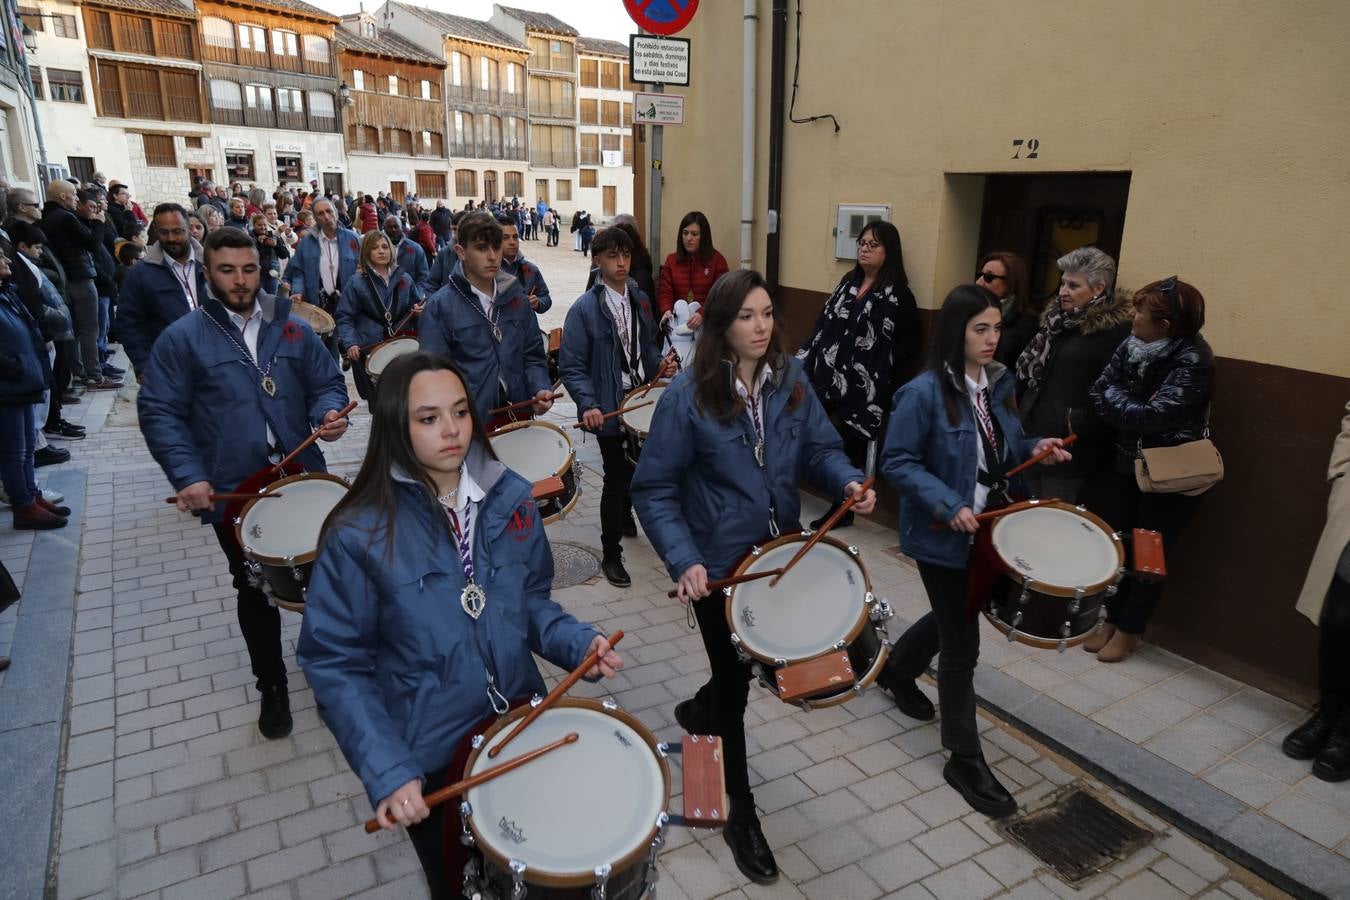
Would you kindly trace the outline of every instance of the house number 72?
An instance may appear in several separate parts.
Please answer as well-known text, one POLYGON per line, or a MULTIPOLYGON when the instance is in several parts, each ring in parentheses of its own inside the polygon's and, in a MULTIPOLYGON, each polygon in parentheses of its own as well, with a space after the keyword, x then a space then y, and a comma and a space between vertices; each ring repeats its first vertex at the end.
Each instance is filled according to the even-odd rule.
POLYGON ((1012 142, 1015 151, 1012 159, 1037 159, 1038 155, 1039 143, 1038 139, 1032 138, 1030 139, 1014 139, 1012 142), (1021 156, 1023 148, 1027 151, 1025 157, 1021 156))

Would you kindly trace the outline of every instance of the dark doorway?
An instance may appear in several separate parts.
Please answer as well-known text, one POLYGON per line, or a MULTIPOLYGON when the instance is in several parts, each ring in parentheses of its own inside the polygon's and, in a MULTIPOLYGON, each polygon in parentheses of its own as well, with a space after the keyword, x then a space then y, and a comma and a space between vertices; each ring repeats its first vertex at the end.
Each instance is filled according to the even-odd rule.
POLYGON ((1028 264, 1032 296, 1039 299, 1055 294, 1060 276, 1055 261, 1065 253, 1082 246, 1094 245, 1119 261, 1130 180, 1129 172, 1030 176, 993 174, 986 179, 979 246, 980 255, 999 249, 1018 253, 1028 264))
POLYGON ((324 193, 340 197, 344 192, 344 181, 342 173, 323 173, 322 177, 324 193))
POLYGON ((76 178, 83 184, 92 182, 95 171, 95 162, 93 157, 79 157, 71 156, 67 158, 71 176, 76 178))

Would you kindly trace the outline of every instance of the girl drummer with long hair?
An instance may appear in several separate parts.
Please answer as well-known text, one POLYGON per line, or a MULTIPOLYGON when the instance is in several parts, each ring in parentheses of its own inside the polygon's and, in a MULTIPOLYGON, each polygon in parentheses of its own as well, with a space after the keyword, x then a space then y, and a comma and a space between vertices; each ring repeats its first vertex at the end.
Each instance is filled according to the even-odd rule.
MULTIPOLYGON (((769 883, 778 878, 776 863, 756 817, 747 771, 744 723, 750 668, 735 654, 720 592, 710 598, 707 582, 727 576, 752 547, 779 535, 800 532, 798 478, 804 477, 832 498, 858 494, 865 477, 848 459, 798 360, 787 354, 774 320, 774 305, 762 275, 742 269, 723 276, 708 294, 699 351, 692 366, 676 376, 656 407, 651 430, 629 490, 645 531, 677 584, 680 602, 692 603, 712 669, 712 676, 693 699, 677 704, 674 714, 681 727, 693 734, 717 734, 723 738, 723 764, 731 810, 724 833, 740 871, 756 882, 769 883)), ((863 515, 872 512, 876 493, 867 490, 855 507, 863 515)))
POLYGON ((357 273, 345 284, 334 314, 338 334, 346 357, 351 363, 358 393, 362 399, 372 400, 374 389, 365 364, 371 349, 381 342, 394 337, 400 323, 411 314, 409 327, 415 332, 417 319, 425 304, 417 301, 417 293, 412 276, 397 265, 391 243, 383 232, 376 230, 365 233, 361 240, 357 273))
POLYGON ((919 719, 933 719, 933 707, 914 682, 938 653, 938 690, 942 711, 942 743, 952 754, 943 776, 976 810, 991 816, 1007 816, 1016 810, 1016 802, 994 776, 983 757, 976 723, 973 675, 979 651, 979 625, 967 612, 967 589, 973 537, 980 527, 976 515, 988 507, 1007 504, 1009 485, 1004 473, 1035 453, 1053 447, 1048 463, 1070 459, 1059 438, 1025 439, 1013 400, 1015 376, 994 358, 1001 332, 1002 316, 998 297, 981 287, 961 285, 950 292, 942 304, 928 368, 896 392, 880 464, 881 473, 901 492, 900 550, 915 559, 932 608, 899 638, 877 683, 892 692, 902 712, 919 719))
POLYGON ((599 651, 600 663, 587 674, 613 676, 623 662, 592 625, 578 621, 550 598, 554 562, 528 482, 496 460, 459 368, 444 357, 420 352, 398 357, 385 369, 373 405, 373 423, 367 455, 349 493, 325 521, 296 656, 314 692, 320 711, 385 828, 408 827, 433 897, 459 896, 459 872, 447 872, 444 807, 428 808, 422 796, 446 783, 455 752, 487 717, 506 712, 511 702, 546 692, 532 652, 567 670, 576 667, 591 651, 599 651))

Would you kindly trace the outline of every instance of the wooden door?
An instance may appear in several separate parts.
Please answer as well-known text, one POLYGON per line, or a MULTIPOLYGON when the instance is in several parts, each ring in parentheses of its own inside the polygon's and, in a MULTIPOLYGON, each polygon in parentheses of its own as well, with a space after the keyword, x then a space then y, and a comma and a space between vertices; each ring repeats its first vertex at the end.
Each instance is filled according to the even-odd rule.
POLYGON ((603 195, 603 215, 609 218, 617 214, 617 187, 612 185, 607 185, 602 187, 603 195))
POLYGON ((497 173, 494 171, 485 171, 483 175, 483 186, 484 198, 488 203, 492 203, 498 199, 498 188, 497 173))
POLYGON ((536 179, 535 196, 536 202, 542 199, 546 206, 552 205, 549 198, 549 183, 548 179, 536 179))
POLYGON ((390 181, 390 187, 389 194, 397 203, 402 204, 406 195, 407 189, 406 182, 400 181, 390 181))

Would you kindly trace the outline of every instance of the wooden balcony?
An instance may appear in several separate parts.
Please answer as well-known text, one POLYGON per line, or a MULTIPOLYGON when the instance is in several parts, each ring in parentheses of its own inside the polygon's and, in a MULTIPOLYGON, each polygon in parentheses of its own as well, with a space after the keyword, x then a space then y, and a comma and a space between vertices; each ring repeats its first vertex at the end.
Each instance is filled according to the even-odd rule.
POLYGON ((216 124, 233 125, 245 125, 244 113, 241 104, 224 104, 217 102, 212 102, 210 106, 210 113, 211 121, 216 124))
POLYGON ((334 133, 340 131, 337 118, 333 116, 328 116, 311 114, 309 117, 309 130, 313 132, 330 133, 334 133))
POLYGON ((306 114, 301 110, 297 111, 280 111, 276 111, 275 127, 299 131, 303 131, 307 130, 306 114))
POLYGON ((243 124, 250 126, 261 127, 275 127, 275 116, 272 109, 268 108, 254 107, 245 107, 243 114, 243 124))

